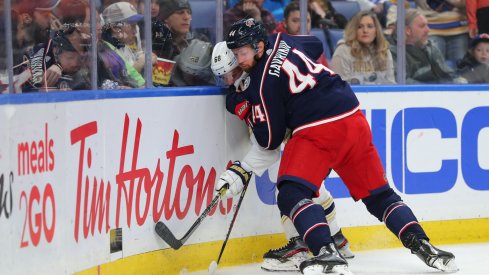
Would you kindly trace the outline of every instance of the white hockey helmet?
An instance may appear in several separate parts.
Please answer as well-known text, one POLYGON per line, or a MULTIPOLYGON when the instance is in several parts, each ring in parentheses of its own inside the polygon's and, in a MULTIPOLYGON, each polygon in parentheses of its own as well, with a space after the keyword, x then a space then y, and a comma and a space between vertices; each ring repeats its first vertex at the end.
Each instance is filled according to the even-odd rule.
POLYGON ((212 55, 211 68, 215 76, 222 76, 230 72, 237 67, 238 67, 238 63, 232 51, 226 46, 226 41, 223 41, 216 44, 213 50, 212 55))

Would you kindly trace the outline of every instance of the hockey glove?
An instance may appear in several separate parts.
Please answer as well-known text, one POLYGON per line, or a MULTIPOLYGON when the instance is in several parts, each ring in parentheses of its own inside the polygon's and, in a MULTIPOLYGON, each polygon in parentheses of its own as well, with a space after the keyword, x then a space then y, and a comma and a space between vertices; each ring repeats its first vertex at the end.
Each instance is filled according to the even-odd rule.
POLYGON ((235 92, 232 91, 227 94, 226 99, 226 107, 229 112, 237 116, 242 120, 246 118, 250 112, 251 108, 251 106, 249 102, 242 94, 235 92))
POLYGON ((240 161, 235 161, 220 177, 216 185, 215 189, 217 193, 220 193, 222 198, 227 198, 235 196, 239 194, 243 189, 244 185, 247 185, 251 179, 252 173, 247 171, 242 167, 240 161))

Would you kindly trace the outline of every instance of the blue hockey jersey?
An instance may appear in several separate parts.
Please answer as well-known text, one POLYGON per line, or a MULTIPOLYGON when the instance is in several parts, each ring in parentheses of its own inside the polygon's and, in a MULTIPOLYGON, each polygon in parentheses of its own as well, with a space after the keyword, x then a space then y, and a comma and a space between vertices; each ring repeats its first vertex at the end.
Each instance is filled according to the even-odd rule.
POLYGON ((248 119, 259 145, 267 149, 275 149, 282 143, 287 128, 294 131, 335 120, 353 113, 358 109, 359 102, 348 84, 328 68, 323 65, 315 63, 323 51, 322 44, 318 39, 312 36, 291 36, 281 33, 270 35, 268 45, 263 56, 259 60, 243 83, 243 91, 239 93, 233 92, 228 94, 227 103, 227 109, 234 114, 233 102, 238 102, 244 99, 248 100, 251 106, 251 114, 248 119))

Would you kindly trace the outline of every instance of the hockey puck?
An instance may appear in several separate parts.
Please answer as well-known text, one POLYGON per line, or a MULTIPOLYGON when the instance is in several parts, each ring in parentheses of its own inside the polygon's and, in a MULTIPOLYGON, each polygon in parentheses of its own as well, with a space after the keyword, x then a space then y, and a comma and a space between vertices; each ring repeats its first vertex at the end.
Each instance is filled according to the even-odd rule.
POLYGON ((218 266, 216 261, 212 261, 209 266, 208 270, 209 274, 214 275, 216 272, 218 266))

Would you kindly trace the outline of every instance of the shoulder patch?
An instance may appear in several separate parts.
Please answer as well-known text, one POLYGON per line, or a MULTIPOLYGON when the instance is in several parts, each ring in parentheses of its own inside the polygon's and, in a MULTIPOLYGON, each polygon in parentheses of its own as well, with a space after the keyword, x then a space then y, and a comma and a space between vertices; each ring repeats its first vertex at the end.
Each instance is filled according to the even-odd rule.
POLYGON ((250 76, 248 76, 243 80, 241 81, 239 85, 239 89, 240 91, 244 91, 249 87, 251 79, 250 76))

